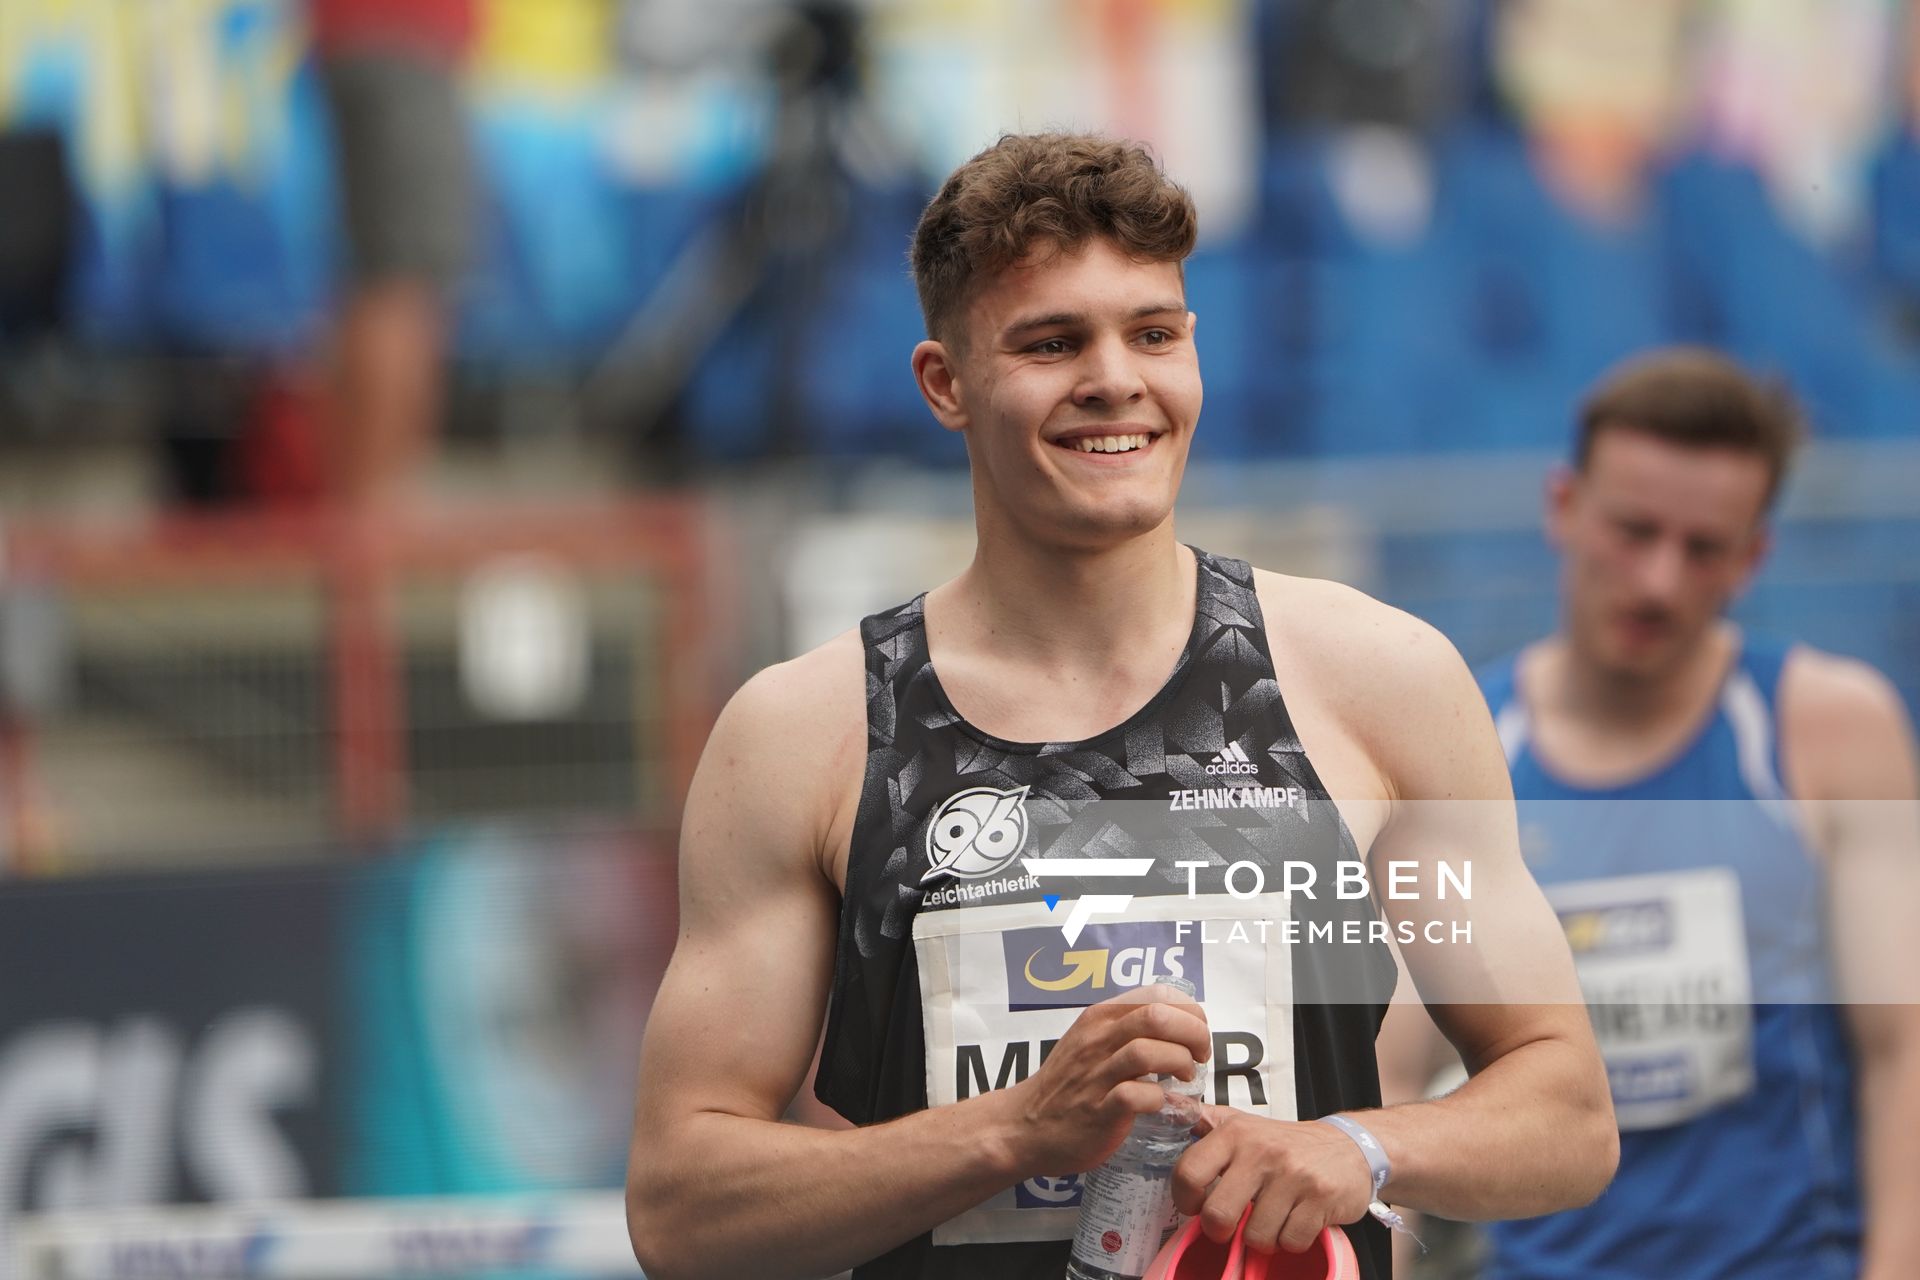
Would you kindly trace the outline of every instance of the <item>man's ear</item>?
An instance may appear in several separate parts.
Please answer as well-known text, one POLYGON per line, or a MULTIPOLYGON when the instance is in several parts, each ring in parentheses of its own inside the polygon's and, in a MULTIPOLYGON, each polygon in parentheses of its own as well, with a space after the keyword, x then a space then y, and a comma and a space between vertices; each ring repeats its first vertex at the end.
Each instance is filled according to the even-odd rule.
POLYGON ((913 373, 920 392, 935 417, 945 429, 962 432, 969 424, 959 393, 959 365, 948 346, 941 342, 929 339, 916 344, 911 357, 913 373))
POLYGON ((1579 481, 1579 474, 1570 466, 1562 464, 1554 467, 1547 477, 1544 494, 1546 535, 1550 543, 1557 548, 1564 547, 1567 528, 1579 481))
POLYGON ((1746 588, 1765 561, 1772 548, 1773 538, 1771 525, 1763 519, 1751 533, 1740 570, 1741 590, 1746 588))

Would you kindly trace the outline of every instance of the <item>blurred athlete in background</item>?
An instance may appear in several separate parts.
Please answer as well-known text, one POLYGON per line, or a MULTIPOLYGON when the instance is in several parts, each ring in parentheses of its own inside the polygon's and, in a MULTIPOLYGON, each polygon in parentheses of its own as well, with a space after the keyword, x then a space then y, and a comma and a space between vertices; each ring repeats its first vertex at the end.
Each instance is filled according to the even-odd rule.
POLYGON ((1493 1228, 1489 1276, 1610 1280, 1857 1276, 1885 1280, 1920 1272, 1920 1011, 1890 975, 1920 972, 1909 923, 1920 843, 1911 804, 1919 775, 1912 728, 1896 690, 1868 665, 1739 629, 1722 616, 1768 550, 1767 517, 1801 430, 1794 404, 1717 354, 1676 348, 1633 361, 1606 378, 1581 409, 1574 463, 1550 480, 1547 529, 1564 562, 1561 630, 1482 674, 1513 778, 1527 859, 1563 919, 1593 1009, 1622 1131, 1620 1171, 1609 1191, 1587 1208, 1493 1228))
POLYGON ((442 409, 449 322, 446 293, 468 261, 472 239, 473 164, 459 76, 475 27, 474 0, 309 0, 310 19, 332 117, 349 262, 333 332, 333 401, 328 444, 333 494, 348 505, 382 509, 408 496, 430 454, 442 409))
MULTIPOLYGON (((929 338, 913 350, 913 371, 936 419, 967 438, 979 537, 975 561, 956 579, 748 682, 719 718, 688 800, 681 849, 682 935, 647 1028, 629 1176, 629 1222, 637 1256, 660 1279, 754 1276, 1059 1278, 1074 1225, 1074 1176, 1101 1163, 1162 1092, 1139 1076, 1215 1065, 1211 1125, 1175 1171, 1176 1200, 1223 1240, 1252 1205, 1247 1237, 1257 1249, 1304 1249, 1325 1225, 1364 1220, 1373 1182, 1358 1142, 1313 1117, 1356 1112, 1391 1157, 1387 1199, 1471 1218, 1536 1213, 1591 1200, 1612 1170, 1614 1134, 1602 1073, 1561 933, 1519 860, 1507 781, 1489 719, 1461 659, 1434 629, 1338 584, 1268 574, 1178 543, 1172 514, 1202 395, 1181 265, 1195 242, 1194 206, 1140 148, 1080 135, 1010 136, 956 170, 922 217, 912 256, 929 338), (1446 944, 1408 949, 1416 979, 1455 998, 1439 1016, 1476 1076, 1445 1102, 1379 1111, 1373 1041, 1395 973, 1384 943, 1281 948, 1281 933, 1188 956, 1205 983, 1197 1004, 1148 984, 1095 1004, 1130 980, 1116 960, 1081 999, 1060 971, 1061 915, 1019 856, 1087 857, 1135 840, 1158 860, 1150 879, 1125 882, 1140 908, 1082 945, 1247 907, 1220 890, 1225 857, 1259 863, 1277 889, 1282 858, 1311 864, 1330 885, 1336 859, 1404 860, 1421 868, 1472 850, 1473 901, 1380 900, 1385 916, 1415 924, 1470 912, 1475 954, 1453 984, 1446 944), (817 1094, 859 1127, 831 1132, 778 1122, 807 1069, 826 1016, 817 1094), (1229 797, 1236 786, 1264 787, 1277 809, 1175 812, 1182 797, 1229 797), (1203 862, 1193 901, 1179 856, 1203 862)), ((1322 895, 1293 902, 1294 917, 1334 924, 1375 920, 1375 903, 1322 895)), ((1388 1275, 1384 1229, 1367 1219, 1354 1237, 1370 1280, 1388 1275)))

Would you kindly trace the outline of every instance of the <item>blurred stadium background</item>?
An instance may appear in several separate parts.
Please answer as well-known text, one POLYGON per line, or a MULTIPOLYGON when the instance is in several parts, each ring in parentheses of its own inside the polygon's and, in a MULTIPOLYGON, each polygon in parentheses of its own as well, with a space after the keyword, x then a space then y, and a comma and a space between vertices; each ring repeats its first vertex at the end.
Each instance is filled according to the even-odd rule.
POLYGON ((453 37, 473 180, 470 255, 446 294, 433 451, 376 511, 342 493, 331 463, 343 426, 335 327, 347 307, 337 129, 312 32, 333 0, 0 0, 0 1276, 632 1275, 618 1214, 636 1047, 672 936, 675 807, 714 710, 741 678, 950 573, 971 551, 963 451, 921 409, 905 361, 920 331, 903 248, 934 179, 1004 129, 1092 126, 1150 140, 1200 201, 1206 237, 1188 272, 1208 395, 1182 514, 1183 537, 1275 568, 1342 578, 1436 622, 1477 662, 1551 626, 1554 566, 1537 530, 1540 484, 1567 439, 1572 401, 1612 361, 1659 342, 1708 342, 1787 380, 1806 402, 1817 439, 1785 497, 1777 551, 1740 617, 1876 663, 1920 701, 1920 4, 1885 0, 425 0, 453 37))

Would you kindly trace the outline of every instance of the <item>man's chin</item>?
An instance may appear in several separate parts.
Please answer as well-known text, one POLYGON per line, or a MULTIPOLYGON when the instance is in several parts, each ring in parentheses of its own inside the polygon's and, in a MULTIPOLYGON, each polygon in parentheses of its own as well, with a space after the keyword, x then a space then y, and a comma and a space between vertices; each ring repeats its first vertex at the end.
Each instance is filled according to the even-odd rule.
POLYGON ((1686 645, 1677 638, 1668 638, 1657 642, 1615 643, 1605 655, 1604 664, 1616 678, 1635 680, 1657 679, 1669 674, 1681 665, 1686 652, 1686 645))
POLYGON ((1109 503, 1079 508, 1057 523, 1061 542, 1076 549, 1090 551, 1111 549, 1152 533, 1168 523, 1172 510, 1171 503, 1109 503))

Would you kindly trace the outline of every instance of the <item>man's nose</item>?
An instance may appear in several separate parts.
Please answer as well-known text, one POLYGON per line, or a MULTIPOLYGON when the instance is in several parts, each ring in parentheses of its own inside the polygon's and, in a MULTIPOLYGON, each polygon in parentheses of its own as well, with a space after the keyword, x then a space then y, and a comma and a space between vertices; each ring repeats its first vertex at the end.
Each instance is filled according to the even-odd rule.
POLYGON ((1081 363, 1081 376, 1075 388, 1073 397, 1076 404, 1116 406, 1134 403, 1145 395, 1145 385, 1132 351, 1121 336, 1113 335, 1095 340, 1085 349, 1081 363))
POLYGON ((1685 580, 1685 549, 1677 540, 1659 540, 1646 550, 1636 566, 1636 586, 1645 596, 1663 603, 1672 601, 1680 592, 1685 580))

